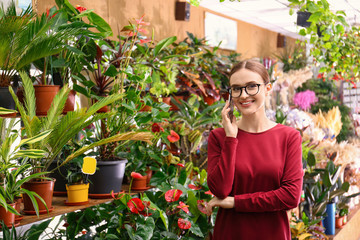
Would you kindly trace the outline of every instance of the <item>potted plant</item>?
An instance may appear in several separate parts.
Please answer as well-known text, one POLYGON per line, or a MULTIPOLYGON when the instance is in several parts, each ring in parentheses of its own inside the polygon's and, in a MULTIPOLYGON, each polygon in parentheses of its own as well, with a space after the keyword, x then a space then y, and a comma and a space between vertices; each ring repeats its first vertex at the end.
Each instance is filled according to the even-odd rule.
MULTIPOLYGON (((110 116, 115 113, 99 114, 95 114, 97 110, 123 97, 123 94, 114 94, 100 101, 92 106, 88 109, 79 109, 65 116, 61 115, 69 90, 66 84, 56 96, 46 117, 38 118, 35 113, 35 104, 34 89, 30 78, 24 73, 20 73, 24 84, 25 96, 25 108, 18 100, 14 92, 10 88, 10 91, 15 101, 23 122, 24 122, 24 135, 30 138, 39 133, 50 131, 50 134, 40 142, 28 144, 28 148, 35 148, 40 149, 46 152, 46 157, 39 159, 29 159, 34 171, 46 171, 59 154, 64 146, 73 136, 92 123, 110 116)), ((62 165, 64 165, 72 159, 80 155, 90 149, 112 142, 117 142, 123 140, 137 140, 150 141, 151 135, 144 133, 127 132, 115 134, 110 138, 104 138, 89 145, 83 147, 70 155, 56 168, 51 170, 54 171, 62 165)), ((48 200, 47 206, 51 209, 51 204, 54 181, 48 181, 49 187, 45 193, 51 195, 44 200, 48 200)), ((38 185, 44 185, 45 181, 31 181, 38 185)))
POLYGON ((84 162, 84 158, 80 156, 71 160, 67 165, 67 174, 66 178, 67 182, 66 186, 67 192, 67 201, 65 201, 65 205, 83 205, 88 203, 88 191, 89 189, 88 174, 85 174, 83 170, 84 162))
POLYGON ((51 23, 44 23, 43 28, 39 27, 40 23, 33 12, 30 6, 19 15, 17 13, 14 1, 12 1, 7 9, 0 7, 0 23, 1 27, 0 32, 1 37, 0 44, 1 51, 0 60, 0 70, 1 68, 0 81, 1 93, 0 106, 8 108, 14 109, 15 105, 8 90, 9 86, 15 87, 14 91, 16 91, 18 77, 16 75, 18 71, 28 69, 31 63, 38 59, 58 53, 60 50, 58 43, 62 37, 45 34, 51 23), (8 103, 9 105, 4 106, 3 103, 8 103))
POLYGON ((48 136, 50 132, 47 131, 33 137, 21 140, 19 144, 15 145, 16 140, 20 135, 14 128, 16 119, 10 119, 7 124, 5 119, 0 118, 0 129, 2 133, 0 141, 0 176, 1 180, 0 189, 0 212, 1 214, 0 219, 4 221, 7 226, 10 226, 15 223, 15 214, 20 215, 15 209, 15 199, 22 195, 30 198, 37 215, 39 214, 39 207, 36 198, 44 204, 44 200, 36 193, 28 190, 22 187, 23 184, 37 178, 41 178, 46 173, 42 172, 39 172, 31 174, 27 174, 33 169, 27 158, 42 158, 46 153, 45 151, 37 149, 20 149, 30 143, 35 143, 41 141, 48 136), (21 160, 17 163, 20 158, 21 160))
POLYGON ((168 130, 164 130, 160 123, 153 123, 151 126, 147 125, 151 130, 151 131, 154 136, 152 140, 152 145, 144 142, 136 142, 129 145, 125 152, 122 152, 123 155, 128 161, 126 168, 128 177, 132 183, 132 190, 142 190, 150 188, 149 184, 153 173, 159 170, 164 161, 164 158, 168 157, 169 153, 165 146, 171 145, 167 137, 171 135, 168 130), (137 173, 136 177, 134 177, 134 173, 137 173))
POLYGON ((333 78, 333 77, 353 83, 359 80, 359 73, 360 69, 354 66, 359 61, 360 55, 355 49, 357 49, 360 43, 358 36, 358 28, 349 26, 345 19, 345 12, 341 11, 331 12, 329 1, 289 0, 291 9, 289 14, 292 14, 294 8, 307 11, 312 14, 308 21, 311 22, 310 26, 299 31, 299 34, 303 36, 308 36, 306 40, 302 43, 304 47, 307 42, 313 45, 310 49, 310 54, 313 58, 313 62, 316 67, 320 67, 319 73, 323 74, 324 78, 333 78))

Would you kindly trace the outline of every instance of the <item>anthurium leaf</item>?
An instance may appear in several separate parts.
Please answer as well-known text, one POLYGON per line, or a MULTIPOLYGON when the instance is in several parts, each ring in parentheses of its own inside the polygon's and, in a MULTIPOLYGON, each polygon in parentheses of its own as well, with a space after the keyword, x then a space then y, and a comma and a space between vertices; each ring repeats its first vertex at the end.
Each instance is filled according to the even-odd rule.
POLYGON ((155 228, 155 224, 154 219, 150 217, 145 219, 145 223, 139 222, 137 222, 136 226, 135 239, 149 240, 152 238, 153 232, 155 228))
POLYGON ((191 224, 191 226, 190 231, 197 236, 203 238, 204 236, 201 230, 198 225, 194 223, 194 222, 190 220, 191 224))

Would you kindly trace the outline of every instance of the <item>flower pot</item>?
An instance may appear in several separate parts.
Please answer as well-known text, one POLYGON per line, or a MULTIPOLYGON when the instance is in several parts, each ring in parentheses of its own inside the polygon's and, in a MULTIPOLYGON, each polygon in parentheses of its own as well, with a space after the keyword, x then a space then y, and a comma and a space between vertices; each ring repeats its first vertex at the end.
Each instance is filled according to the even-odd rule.
MULTIPOLYGON (((8 227, 12 227, 13 224, 15 224, 15 214, 10 212, 11 211, 6 211, 4 207, 0 206, 0 220, 4 221, 5 225, 8 227)), ((15 208, 16 203, 12 203, 8 205, 12 206, 11 207, 15 208)))
MULTIPOLYGON (((53 210, 52 203, 54 185, 55 179, 51 180, 39 181, 38 182, 34 181, 24 183, 22 186, 23 188, 36 193, 41 197, 43 198, 50 213, 53 210)), ((25 214, 35 215, 36 214, 35 209, 29 197, 25 194, 23 195, 24 209, 25 210, 23 210, 25 214)), ((41 200, 36 199, 39 209, 39 214, 46 214, 47 212, 45 205, 40 201, 41 200)))
POLYGON ((146 175, 141 178, 133 178, 132 181, 131 190, 143 190, 147 189, 147 175, 146 175))
MULTIPOLYGON (((57 179, 56 180, 54 184, 54 196, 66 196, 66 178, 67 170, 65 166, 63 166, 52 172, 49 175, 50 179, 51 178, 57 179)), ((50 171, 54 169, 58 166, 58 161, 56 160, 54 160, 50 165, 48 169, 50 171)))
POLYGON ((335 233, 335 203, 328 203, 326 207, 326 212, 327 216, 325 217, 323 221, 323 225, 325 229, 325 234, 328 235, 334 235, 335 233))
POLYGON ((125 158, 124 160, 112 161, 97 161, 97 169, 94 175, 90 175, 89 178, 90 185, 89 190, 89 198, 111 198, 111 192, 118 193, 121 191, 125 168, 127 161, 125 158))
POLYGON ((39 115, 47 115, 47 113, 49 109, 54 98, 59 91, 60 90, 60 86, 52 85, 35 85, 34 87, 35 91, 36 103, 36 114, 39 115))
MULTIPOLYGON (((0 107, 2 107, 8 109, 15 109, 15 103, 12 96, 9 91, 8 87, 0 87, 0 107)), ((0 115, 0 117, 15 117, 16 115, 16 113, 12 113, 10 114, 0 115)), ((14 90, 16 94, 16 89, 14 89, 14 90)))
MULTIPOLYGON (((20 213, 21 209, 22 197, 16 197, 15 200, 15 208, 18 213, 20 213)), ((23 216, 21 215, 15 215, 15 222, 20 222, 23 218, 23 216)))
POLYGON ((148 169, 146 172, 147 179, 146 184, 148 187, 150 185, 150 181, 152 177, 153 171, 154 170, 148 169))
POLYGON ((70 185, 66 184, 67 194, 67 203, 70 204, 78 203, 79 204, 84 204, 88 203, 88 197, 89 183, 85 184, 80 184, 70 185))
POLYGON ((68 113, 66 112, 74 111, 75 104, 75 100, 76 92, 77 91, 71 90, 66 101, 63 111, 64 114, 68 113))
POLYGON ((338 228, 343 228, 347 221, 347 215, 343 216, 336 216, 335 223, 335 227, 338 228))
POLYGON ((305 27, 309 27, 311 24, 312 23, 307 20, 310 18, 311 14, 310 12, 303 12, 299 11, 298 13, 297 11, 297 25, 300 26, 305 27))

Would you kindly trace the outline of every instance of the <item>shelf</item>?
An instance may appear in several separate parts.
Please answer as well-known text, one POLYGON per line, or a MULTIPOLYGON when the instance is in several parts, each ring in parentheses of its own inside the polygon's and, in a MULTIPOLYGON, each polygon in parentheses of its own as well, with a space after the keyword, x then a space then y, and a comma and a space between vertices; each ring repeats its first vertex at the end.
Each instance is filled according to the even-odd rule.
POLYGON ((360 238, 360 205, 357 205, 350 213, 348 217, 348 221, 346 225, 341 229, 336 229, 335 235, 331 236, 329 236, 329 240, 359 240, 360 238))
MULTIPOLYGON (((49 218, 75 211, 80 210, 86 209, 86 208, 90 207, 104 203, 111 202, 112 200, 111 198, 105 199, 93 199, 89 198, 89 203, 79 206, 68 206, 63 203, 67 199, 66 196, 53 196, 52 206, 54 207, 54 210, 48 214, 43 214, 38 217, 35 215, 23 215, 24 218, 20 221, 20 226, 21 226, 32 223, 49 218)), ((131 190, 131 195, 143 192, 146 190, 153 188, 154 187, 149 187, 148 189, 142 190, 131 190)), ((124 184, 122 186, 122 190, 127 193, 128 193, 129 186, 124 184)), ((22 210, 23 209, 23 205, 22 204, 21 209, 22 210)))
POLYGON ((38 217, 35 215, 23 215, 24 218, 20 221, 20 226, 26 225, 27 224, 34 223, 38 221, 53 217, 78 210, 86 209, 86 208, 103 203, 109 202, 113 200, 111 199, 89 199, 89 203, 85 205, 77 206, 68 206, 64 204, 66 197, 58 197, 54 196, 53 199, 52 203, 54 208, 54 210, 48 214, 43 214, 38 217))

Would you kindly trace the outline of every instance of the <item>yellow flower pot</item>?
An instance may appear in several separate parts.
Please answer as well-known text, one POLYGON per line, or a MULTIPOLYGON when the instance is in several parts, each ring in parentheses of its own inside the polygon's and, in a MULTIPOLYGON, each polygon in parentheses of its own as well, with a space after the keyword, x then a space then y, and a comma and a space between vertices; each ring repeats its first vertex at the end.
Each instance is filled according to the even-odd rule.
POLYGON ((88 197, 89 183, 86 184, 66 185, 68 201, 65 203, 69 204, 76 203, 80 204, 82 203, 86 204, 88 201, 88 197))

